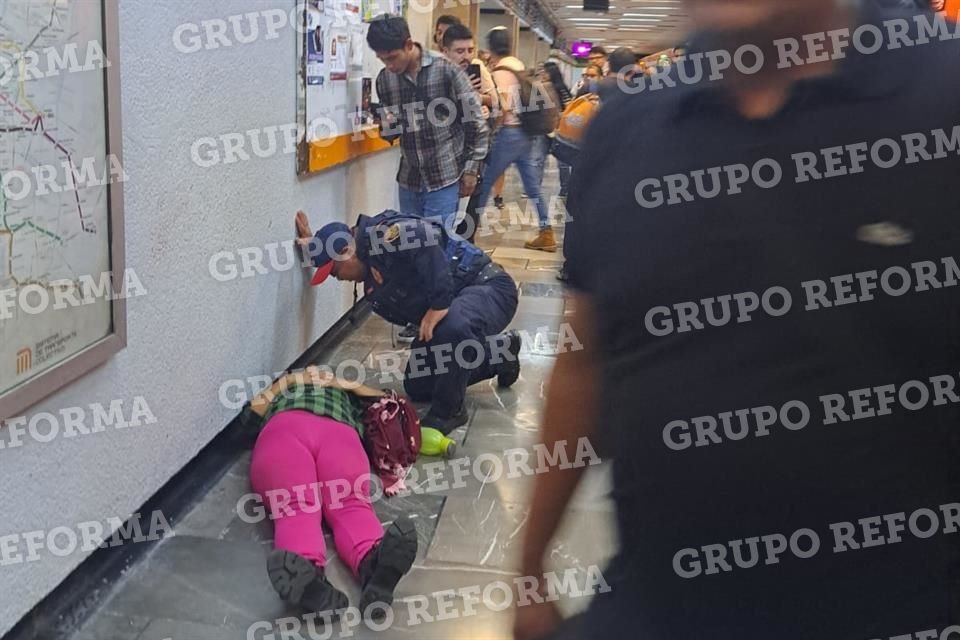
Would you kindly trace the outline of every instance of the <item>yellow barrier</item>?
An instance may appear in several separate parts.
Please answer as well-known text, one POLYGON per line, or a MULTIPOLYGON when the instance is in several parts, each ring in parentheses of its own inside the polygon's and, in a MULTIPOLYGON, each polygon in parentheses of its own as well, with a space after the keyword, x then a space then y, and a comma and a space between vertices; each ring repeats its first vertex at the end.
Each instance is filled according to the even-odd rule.
POLYGON ((378 127, 369 127, 356 132, 346 133, 335 137, 309 142, 308 171, 311 173, 328 169, 368 154, 385 150, 390 148, 399 142, 392 143, 380 138, 378 127))

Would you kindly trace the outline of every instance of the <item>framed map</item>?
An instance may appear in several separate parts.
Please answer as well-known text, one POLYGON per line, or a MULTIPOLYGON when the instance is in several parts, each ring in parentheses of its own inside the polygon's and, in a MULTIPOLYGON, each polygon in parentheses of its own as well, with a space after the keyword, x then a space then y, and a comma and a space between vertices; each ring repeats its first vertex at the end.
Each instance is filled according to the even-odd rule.
POLYGON ((126 346, 125 293, 129 280, 124 265, 122 181, 127 177, 122 168, 120 110, 117 0, 62 1, 6 0, 0 19, 0 223, 0 421, 21 414, 28 407, 90 371, 126 346))

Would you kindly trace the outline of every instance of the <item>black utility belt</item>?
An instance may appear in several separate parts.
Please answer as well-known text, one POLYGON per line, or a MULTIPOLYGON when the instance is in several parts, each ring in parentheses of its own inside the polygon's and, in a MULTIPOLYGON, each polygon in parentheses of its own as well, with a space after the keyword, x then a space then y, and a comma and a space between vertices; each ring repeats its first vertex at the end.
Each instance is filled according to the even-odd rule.
POLYGON ((494 262, 490 262, 480 270, 474 280, 473 284, 481 284, 505 272, 504 268, 500 265, 494 262))

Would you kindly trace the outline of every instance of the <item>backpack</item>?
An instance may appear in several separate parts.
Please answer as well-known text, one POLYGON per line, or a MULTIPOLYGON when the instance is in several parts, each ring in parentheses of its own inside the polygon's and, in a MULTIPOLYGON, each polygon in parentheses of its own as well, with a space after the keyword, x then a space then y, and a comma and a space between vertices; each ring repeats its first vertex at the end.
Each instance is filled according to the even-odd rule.
POLYGON ((394 391, 386 391, 384 395, 368 405, 363 412, 362 419, 364 426, 364 444, 374 471, 382 481, 385 495, 392 496, 405 489, 404 480, 408 469, 417 459, 421 445, 420 421, 416 411, 408 399, 394 391))
POLYGON ((527 135, 532 136, 548 135, 553 132, 559 110, 555 100, 542 82, 534 78, 530 71, 518 72, 506 66, 497 66, 492 71, 503 70, 511 72, 518 79, 519 93, 519 102, 517 114, 520 120, 522 128, 527 135))
POLYGON ((599 106, 599 96, 591 93, 572 100, 560 116, 552 150, 553 155, 561 162, 572 166, 577 158, 583 140, 584 134, 599 106))

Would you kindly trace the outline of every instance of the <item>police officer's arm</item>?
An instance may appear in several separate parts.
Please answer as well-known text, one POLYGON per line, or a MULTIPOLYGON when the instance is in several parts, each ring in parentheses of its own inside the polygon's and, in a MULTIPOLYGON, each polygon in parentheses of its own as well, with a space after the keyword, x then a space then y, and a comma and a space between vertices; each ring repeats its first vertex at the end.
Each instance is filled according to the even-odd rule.
POLYGON ((433 328, 443 319, 454 297, 454 283, 445 253, 439 242, 439 235, 427 230, 434 229, 429 223, 422 222, 416 225, 414 238, 416 242, 413 248, 407 250, 416 270, 420 282, 427 294, 429 309, 421 321, 419 338, 424 341, 431 341, 433 328))

